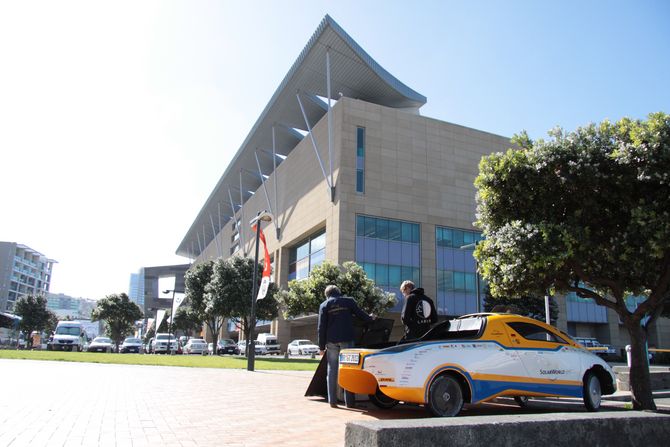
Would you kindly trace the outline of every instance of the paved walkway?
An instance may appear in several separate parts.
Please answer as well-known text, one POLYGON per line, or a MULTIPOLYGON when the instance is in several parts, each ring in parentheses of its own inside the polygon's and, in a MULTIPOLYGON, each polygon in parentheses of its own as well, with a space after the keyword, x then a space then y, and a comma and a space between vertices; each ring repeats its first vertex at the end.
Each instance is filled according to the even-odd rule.
MULTIPOLYGON (((257 371, 146 366, 32 361, 0 359, 0 446, 159 446, 163 447, 180 446, 343 446, 346 422, 385 419, 414 419, 427 417, 427 412, 419 406, 401 405, 390 411, 378 410, 369 403, 360 404, 360 410, 333 409, 321 398, 304 398, 304 393, 311 379, 312 372, 257 371)), ((510 399, 497 402, 465 407, 464 415, 486 415, 586 411, 580 399, 539 400, 522 410, 510 399)), ((603 402, 603 410, 615 410, 624 408, 624 402, 609 400, 603 402)), ((668 407, 668 392, 656 399, 659 409, 668 407)), ((626 399, 625 392, 611 398, 626 399)))
POLYGON ((323 399, 303 397, 311 378, 311 372, 279 372, 214 369, 30 361, 0 359, 0 446, 223 446, 343 446, 346 421, 356 420, 377 420, 382 412, 384 418, 425 417, 425 413, 418 407, 395 411, 331 409, 323 399))

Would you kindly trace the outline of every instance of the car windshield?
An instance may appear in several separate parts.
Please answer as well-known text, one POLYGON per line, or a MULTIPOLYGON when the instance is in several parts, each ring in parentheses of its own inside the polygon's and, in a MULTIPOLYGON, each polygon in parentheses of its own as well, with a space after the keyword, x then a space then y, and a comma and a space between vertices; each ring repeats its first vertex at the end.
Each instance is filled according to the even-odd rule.
POLYGON ((163 335, 158 335, 156 336, 156 340, 167 340, 169 338, 174 339, 174 337, 170 337, 166 334, 161 334, 163 335))
POLYGON ((93 340, 94 343, 112 343, 112 340, 108 338, 100 337, 98 337, 93 340))
POLYGON ((307 340, 301 340, 300 342, 299 340, 299 345, 313 345, 313 343, 311 341, 307 340))
POLYGON ((141 340, 137 338, 126 338, 124 342, 124 343, 128 343, 128 344, 132 343, 137 344, 141 343, 141 340))
POLYGON ((231 339, 222 339, 224 340, 220 340, 219 343, 222 346, 233 345, 236 343, 231 339))
POLYGON ((191 344, 204 344, 205 342, 204 340, 200 339, 192 339, 191 342, 191 344))
POLYGON ((56 334, 59 335, 72 335, 76 336, 80 335, 80 329, 79 327, 71 326, 58 326, 56 330, 56 334))

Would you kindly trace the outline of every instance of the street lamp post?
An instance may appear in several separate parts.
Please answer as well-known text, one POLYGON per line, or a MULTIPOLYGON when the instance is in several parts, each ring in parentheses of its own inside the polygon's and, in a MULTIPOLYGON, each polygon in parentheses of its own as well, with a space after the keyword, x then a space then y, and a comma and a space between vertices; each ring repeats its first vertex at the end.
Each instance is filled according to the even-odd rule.
MULTIPOLYGON (((479 264, 477 259, 475 257, 475 263, 476 271, 475 269, 476 281, 476 295, 477 301, 476 305, 477 313, 481 313, 481 308, 480 287, 479 264)), ((476 241, 476 242, 461 246, 460 249, 475 249, 479 242, 480 241, 476 241)))
POLYGON ((272 215, 265 210, 258 213, 250 222, 251 227, 256 226, 255 249, 255 253, 253 269, 251 303, 251 310, 249 324, 249 336, 247 341, 248 351, 248 357, 247 371, 254 371, 255 361, 255 350, 253 337, 253 333, 255 326, 255 321, 257 286, 257 272, 259 252, 260 226, 261 221, 270 222, 272 221, 272 215))

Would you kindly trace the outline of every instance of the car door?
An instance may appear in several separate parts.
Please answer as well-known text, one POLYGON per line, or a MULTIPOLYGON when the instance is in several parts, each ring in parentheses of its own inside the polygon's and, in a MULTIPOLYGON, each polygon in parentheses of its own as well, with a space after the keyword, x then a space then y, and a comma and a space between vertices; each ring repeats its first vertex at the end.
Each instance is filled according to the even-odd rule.
POLYGON ((536 324, 525 322, 507 322, 506 326, 510 337, 517 346, 520 358, 530 378, 542 381, 548 380, 558 383, 581 381, 581 368, 580 361, 577 351, 570 346, 568 342, 556 334, 536 324))

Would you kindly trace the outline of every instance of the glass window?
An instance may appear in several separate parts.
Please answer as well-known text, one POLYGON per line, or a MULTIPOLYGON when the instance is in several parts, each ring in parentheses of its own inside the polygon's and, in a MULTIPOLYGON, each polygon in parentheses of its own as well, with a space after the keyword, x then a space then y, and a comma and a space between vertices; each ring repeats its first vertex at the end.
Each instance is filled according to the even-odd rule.
POLYGON ((401 237, 402 241, 408 242, 412 242, 412 225, 409 223, 402 222, 401 227, 402 236, 401 237))
POLYGON ((412 242, 415 243, 419 243, 420 241, 420 236, 419 225, 413 224, 412 225, 412 242))
POLYGON ((507 323, 512 329, 523 337, 529 340, 558 343, 567 344, 567 342, 560 337, 545 329, 534 324, 517 322, 515 323, 507 323))
POLYGON ((383 239, 388 239, 389 221, 385 219, 377 219, 376 226, 376 238, 383 239))
POLYGON ((390 264, 388 274, 389 272, 388 284, 391 285, 400 285, 403 280, 403 278, 401 274, 401 266, 391 265, 390 264))
POLYGON ((356 191, 360 193, 364 193, 364 186, 365 181, 364 172, 363 170, 357 170, 356 175, 356 183, 357 181, 356 187, 356 191))
POLYGON ((397 241, 401 240, 401 230, 402 224, 400 221, 390 220, 388 222, 388 236, 390 240, 393 240, 397 241))
POLYGON ((365 237, 374 238, 376 234, 376 219, 371 217, 365 217, 365 230, 363 236, 365 237))
POLYGON ((388 269, 388 265, 382 264, 376 264, 376 274, 375 281, 377 285, 384 286, 389 285, 388 269))
POLYGON ((299 260, 309 255, 309 241, 301 245, 296 248, 296 259, 299 260))
POLYGON ((356 234, 359 235, 363 235, 365 232, 365 217, 360 215, 357 215, 356 220, 356 234))
POLYGON ((361 157, 365 155, 365 129, 361 127, 357 127, 357 156, 361 157))
POLYGON ((311 240, 311 244, 310 251, 311 253, 315 253, 317 251, 321 250, 325 247, 326 243, 326 235, 327 234, 323 233, 322 234, 318 236, 311 240))
POLYGON ((357 168, 356 175, 356 191, 360 193, 364 193, 365 189, 365 129, 358 126, 357 131, 357 148, 356 153, 357 159, 356 164, 357 168))
POLYGON ((310 257, 310 271, 315 267, 321 264, 322 264, 325 259, 325 250, 323 249, 313 253, 310 257))
POLYGON ((311 269, 320 264, 325 260, 325 250, 326 236, 325 231, 321 231, 314 236, 301 243, 289 251, 289 271, 288 280, 298 280, 307 278, 311 269))

